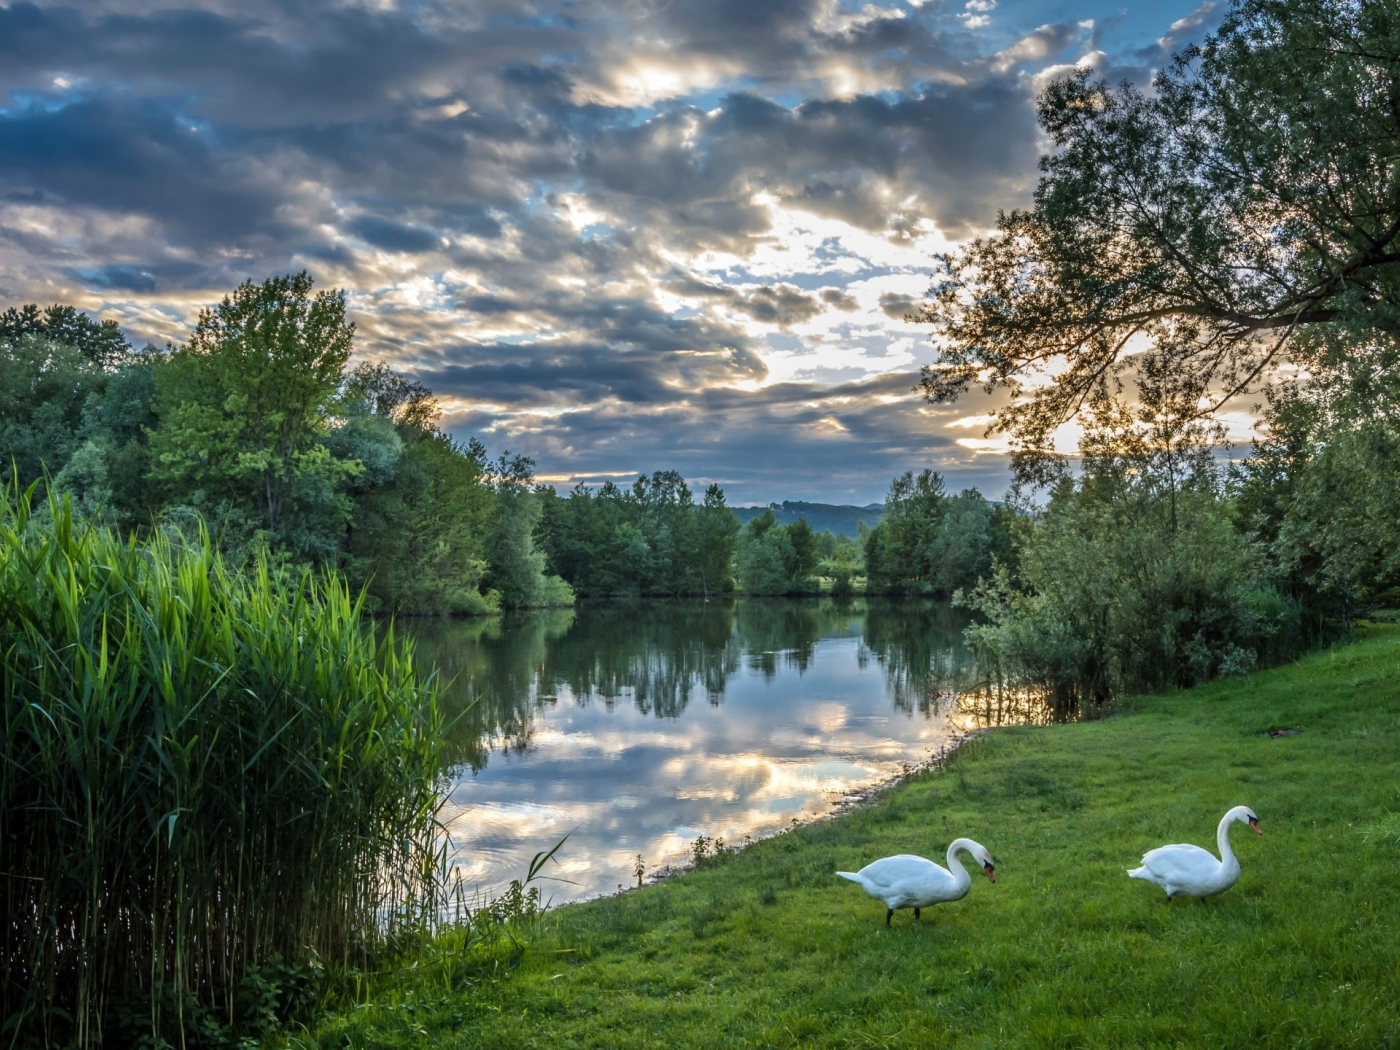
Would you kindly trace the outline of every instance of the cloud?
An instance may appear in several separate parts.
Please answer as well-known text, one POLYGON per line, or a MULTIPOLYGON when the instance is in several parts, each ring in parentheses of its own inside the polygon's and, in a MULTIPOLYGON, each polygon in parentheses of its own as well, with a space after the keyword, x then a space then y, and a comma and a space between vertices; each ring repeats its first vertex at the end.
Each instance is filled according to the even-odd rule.
POLYGON ((305 237, 306 227, 286 221, 286 208, 296 203, 296 189, 289 190, 269 160, 223 148, 163 100, 137 100, 97 94, 53 101, 33 100, 0 113, 0 183, 8 194, 42 194, 44 198, 69 207, 100 209, 107 214, 141 216, 154 221, 166 237, 201 246, 240 244, 252 238, 277 239, 293 232, 305 237))
POLYGON ((896 320, 902 320, 913 312, 918 304, 914 297, 900 293, 886 293, 879 296, 879 307, 886 316, 896 320))
POLYGON ((1204 37, 1215 29, 1224 15, 1224 6, 1215 0, 1206 0, 1187 15, 1174 21, 1163 35, 1156 40, 1153 47, 1139 52, 1138 57, 1143 60, 1159 63, 1189 43, 1203 41, 1204 37))
POLYGON ((807 295, 791 285, 780 285, 773 287, 761 287, 735 300, 734 306, 758 321, 783 327, 809 320, 822 312, 822 308, 816 297, 807 295))
POLYGON ((147 292, 155 290, 157 283, 156 277, 148 270, 118 265, 95 268, 75 267, 72 275, 77 279, 91 285, 118 290, 138 292, 147 292))
MULTIPOLYGON (((762 501, 773 492, 788 492, 787 498, 810 498, 862 504, 882 499, 892 478, 905 470, 932 466, 945 474, 952 489, 975 486, 997 494, 1002 487, 1004 466, 996 456, 978 461, 943 426, 964 409, 934 412, 909 395, 917 379, 916 373, 893 373, 865 382, 841 384, 778 383, 754 391, 719 385, 696 392, 671 390, 672 400, 650 400, 645 404, 607 399, 561 399, 561 403, 513 413, 473 410, 452 417, 453 427, 484 435, 493 446, 528 452, 552 474, 569 476, 565 489, 575 481, 675 468, 697 483, 719 482, 732 503, 762 501)), ((438 376, 442 388, 451 389, 454 377, 438 376)))
POLYGON ((940 424, 909 390, 919 334, 901 322, 926 282, 929 256, 1028 198, 1040 145, 1032 105, 1038 75, 1080 60, 1089 45, 1138 78, 1169 48, 1215 24, 1210 3, 1154 26, 1141 53, 1114 50, 1114 20, 1044 25, 1009 3, 846 5, 827 0, 619 0, 596 3, 426 0, 410 5, 260 0, 101 0, 0 5, 0 300, 72 301, 123 321, 134 341, 182 339, 197 310, 243 280, 308 267, 322 285, 348 288, 362 355, 384 359, 441 389, 458 425, 569 465, 601 469, 638 450, 738 483, 752 496, 819 494, 823 484, 859 486, 930 457, 952 469, 989 470, 935 430, 940 424), (954 13, 994 22, 970 32, 954 13))
POLYGON ((819 293, 822 301, 843 312, 853 312, 860 309, 858 299, 838 288, 825 288, 819 293))

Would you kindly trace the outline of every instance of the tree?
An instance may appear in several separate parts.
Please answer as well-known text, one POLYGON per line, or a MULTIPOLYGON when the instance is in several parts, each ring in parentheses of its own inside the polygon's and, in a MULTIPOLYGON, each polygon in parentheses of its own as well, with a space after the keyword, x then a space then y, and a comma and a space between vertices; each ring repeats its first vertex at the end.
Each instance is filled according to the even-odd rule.
POLYGON ((942 522, 924 554, 930 567, 929 583, 936 593, 951 595, 963 588, 970 587, 990 571, 995 515, 992 506, 973 488, 946 500, 942 522))
POLYGON ((738 584, 747 593, 759 595, 786 595, 814 593, 819 585, 812 575, 818 565, 816 536, 803 517, 789 526, 779 525, 772 509, 768 508, 750 520, 739 530, 734 565, 738 584))
POLYGON ((942 476, 930 469, 925 469, 916 476, 911 470, 893 480, 885 502, 885 512, 879 525, 866 535, 865 553, 869 588, 876 591, 900 591, 911 595, 926 589, 930 582, 929 552, 943 520, 946 497, 942 476))
POLYGON ((324 558, 332 553, 349 508, 337 491, 344 480, 362 468, 357 461, 335 459, 325 443, 351 349, 354 326, 345 319, 345 293, 335 290, 312 293, 312 278, 305 272, 272 277, 257 286, 247 281, 215 308, 202 311, 190 342, 176 350, 157 376, 159 426, 151 441, 155 476, 173 492, 199 491, 206 504, 225 502, 299 555, 324 558))
POLYGON ((1177 378, 1178 412, 1206 415, 1290 358, 1325 371, 1359 343, 1386 347, 1393 361, 1400 329, 1400 136, 1400 8, 1387 0, 1236 0, 1215 36, 1181 53, 1148 95, 1126 84, 1113 88, 1084 71, 1051 84, 1039 99, 1039 121, 1053 144, 1030 209, 1000 214, 997 233, 937 259, 931 297, 913 319, 933 323, 940 356, 923 371, 922 389, 933 402, 955 399, 975 383, 1008 389, 1012 397, 992 428, 1009 433, 1023 464, 1052 457, 1052 433, 1092 399, 1121 396, 1123 381, 1142 366, 1177 378))
POLYGON ((506 451, 490 468, 496 500, 493 523, 487 549, 488 585, 499 594, 501 603, 510 608, 554 607, 572 605, 575 596, 567 583, 555 575, 546 575, 546 555, 536 547, 534 536, 542 511, 540 502, 530 487, 535 465, 530 457, 506 451))
POLYGON ((795 586, 790 569, 796 559, 786 528, 771 521, 764 522, 765 517, 772 518, 772 510, 765 510, 764 514, 751 519, 741 528, 735 562, 736 577, 739 585, 745 593, 762 596, 790 594, 795 586))
POLYGON ((644 537, 650 556, 644 565, 642 590, 650 593, 669 594, 687 593, 701 588, 693 571, 694 543, 692 524, 695 509, 691 492, 678 471, 655 471, 650 478, 641 475, 633 485, 631 498, 638 512, 637 522, 644 537))
POLYGON ((54 341, 41 334, 29 333, 14 339, 0 339, 0 478, 7 484, 16 479, 24 486, 49 474, 59 473, 74 453, 84 444, 83 425, 85 409, 101 396, 109 376, 77 348, 54 341))
POLYGON ((1304 601, 1315 616, 1309 629, 1325 633, 1349 629, 1353 619, 1378 605, 1392 605, 1400 591, 1400 394, 1399 378, 1376 355, 1357 353, 1327 375, 1280 385, 1270 392, 1269 403, 1251 457, 1236 468, 1234 492, 1241 521, 1267 547, 1274 578, 1293 597, 1304 601))
POLYGON ((581 484, 562 500, 550 487, 537 488, 535 495, 541 506, 541 518, 534 535, 547 556, 549 567, 578 590, 590 594, 674 595, 722 592, 733 589, 732 566, 738 522, 725 503, 724 492, 716 485, 709 486, 702 504, 697 506, 685 481, 676 471, 660 471, 641 477, 626 491, 608 481, 595 493, 581 484))
POLYGON ((156 396, 155 377, 164 359, 149 346, 145 352, 128 355, 109 375, 100 399, 89 402, 84 412, 83 435, 102 449, 113 518, 124 531, 150 527, 159 509, 157 494, 150 483, 149 435, 159 423, 153 408, 156 396))
POLYGON ((692 563, 693 571, 698 580, 701 594, 732 591, 734 587, 733 562, 740 525, 736 517, 726 504, 725 494, 718 484, 712 483, 706 490, 702 506, 698 509, 696 529, 696 549, 692 563))
POLYGON ((102 369, 114 368, 122 362, 132 349, 114 320, 94 321, 86 314, 69 305, 54 304, 41 312, 35 303, 18 308, 11 307, 0 314, 0 342, 15 342, 26 335, 33 335, 74 348, 88 361, 102 369))
POLYGON ((1004 687, 1043 690, 1063 712, 1125 692, 1191 685, 1219 675, 1243 672, 1278 655, 1280 635, 1288 636, 1298 610, 1262 582, 1261 547, 1234 527, 1229 500, 1222 497, 1218 472, 1207 457, 1200 457, 1193 471, 1173 485, 1147 460, 1139 459, 1135 468, 1120 470, 1121 461, 1099 460, 1082 479, 1061 478, 1046 508, 1030 523, 1022 542, 1016 580, 1002 567, 961 598, 981 616, 965 634, 982 661, 986 678, 1004 687))
POLYGON ((401 436, 389 430, 399 448, 386 478, 371 467, 376 459, 360 451, 370 485, 355 494, 355 515, 347 537, 347 570, 353 582, 367 586, 372 597, 389 611, 422 614, 488 613, 497 607, 499 597, 482 591, 494 498, 486 478, 486 451, 479 441, 460 446, 445 434, 414 429, 401 436))
POLYGON ((799 516, 798 521, 785 527, 793 550, 793 561, 788 572, 794 580, 803 580, 812 576, 815 571, 819 560, 818 541, 817 535, 803 516, 799 516))
POLYGON ((346 378, 343 398, 347 405, 359 405, 366 412, 389 420, 397 427, 429 432, 437 431, 441 413, 438 402, 427 385, 392 370, 383 362, 362 362, 353 369, 346 378))

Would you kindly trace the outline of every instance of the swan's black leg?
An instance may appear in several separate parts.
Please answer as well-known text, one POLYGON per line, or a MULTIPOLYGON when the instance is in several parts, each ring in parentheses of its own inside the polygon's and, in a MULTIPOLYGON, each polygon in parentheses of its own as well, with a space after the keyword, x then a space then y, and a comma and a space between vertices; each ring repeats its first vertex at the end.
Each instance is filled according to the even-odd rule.
POLYGON ((892 908, 887 908, 886 923, 888 928, 891 924, 891 920, 893 915, 894 909, 892 908))
POLYGON ((921 909, 916 907, 914 910, 914 917, 915 921, 918 921, 920 917, 920 913, 921 909))

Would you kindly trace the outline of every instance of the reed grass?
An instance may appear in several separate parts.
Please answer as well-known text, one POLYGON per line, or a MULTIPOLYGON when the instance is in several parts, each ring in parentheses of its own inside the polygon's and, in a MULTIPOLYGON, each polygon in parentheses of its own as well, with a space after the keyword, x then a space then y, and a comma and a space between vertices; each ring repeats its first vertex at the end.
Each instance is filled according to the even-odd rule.
POLYGON ((377 637, 361 620, 361 599, 333 578, 276 579, 264 568, 234 575, 204 533, 129 542, 75 518, 66 501, 35 507, 31 493, 12 489, 0 501, 0 772, 0 1013, 5 1044, 96 1046, 113 1042, 188 1045, 232 1040, 248 981, 272 966, 352 965, 401 930, 423 926, 443 903, 443 838, 435 816, 442 797, 436 684, 416 673, 411 649, 389 630, 377 637))

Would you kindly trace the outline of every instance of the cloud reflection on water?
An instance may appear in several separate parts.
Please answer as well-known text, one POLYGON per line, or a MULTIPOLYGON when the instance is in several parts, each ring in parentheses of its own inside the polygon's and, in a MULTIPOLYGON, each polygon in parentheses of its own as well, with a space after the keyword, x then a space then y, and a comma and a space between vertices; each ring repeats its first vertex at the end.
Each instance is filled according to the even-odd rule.
POLYGON ((557 902, 605 893, 635 881, 632 868, 639 853, 650 870, 681 861, 700 834, 734 844, 780 830, 793 820, 828 812, 843 793, 897 773, 948 741, 955 733, 927 675, 932 662, 959 658, 963 619, 946 606, 914 602, 742 601, 613 605, 506 618, 419 624, 414 629, 422 653, 445 669, 448 711, 463 710, 451 741, 463 764, 443 815, 454 837, 454 860, 468 888, 492 895, 525 872, 531 856, 570 836, 548 873, 562 879, 544 891, 557 902))

